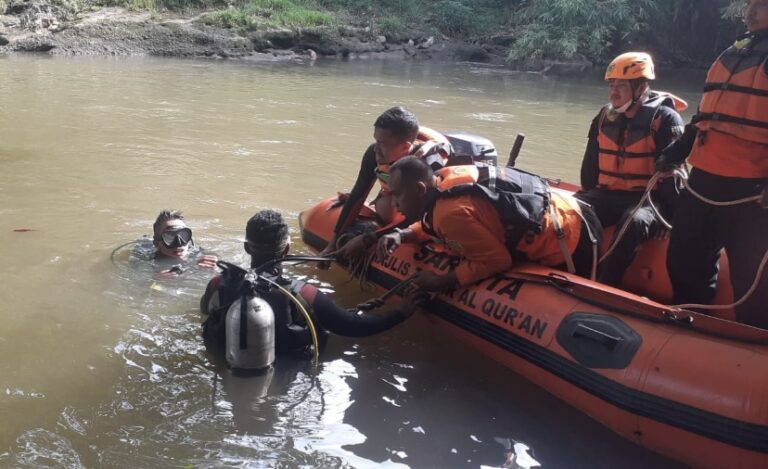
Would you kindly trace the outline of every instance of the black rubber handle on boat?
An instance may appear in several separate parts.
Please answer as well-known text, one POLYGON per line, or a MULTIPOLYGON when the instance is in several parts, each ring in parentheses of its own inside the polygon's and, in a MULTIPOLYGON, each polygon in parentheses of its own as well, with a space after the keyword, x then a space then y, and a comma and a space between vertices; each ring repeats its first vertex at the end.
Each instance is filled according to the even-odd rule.
POLYGON ((577 338, 582 338, 593 341, 604 346, 609 350, 613 351, 616 347, 623 339, 584 325, 585 324, 579 324, 572 333, 572 337, 577 338))
POLYGON ((509 155, 509 159, 507 165, 509 167, 515 167, 516 161, 519 155, 524 141, 526 137, 524 133, 518 133, 509 155))

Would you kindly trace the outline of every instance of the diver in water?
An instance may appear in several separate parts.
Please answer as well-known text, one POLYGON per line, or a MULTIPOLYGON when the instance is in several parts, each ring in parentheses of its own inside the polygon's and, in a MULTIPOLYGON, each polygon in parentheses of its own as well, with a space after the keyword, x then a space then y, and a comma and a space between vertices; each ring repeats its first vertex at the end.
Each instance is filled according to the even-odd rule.
POLYGON ((153 225, 153 231, 152 248, 147 249, 147 245, 137 244, 134 252, 138 258, 147 257, 164 267, 169 263, 174 264, 155 273, 155 277, 168 278, 180 275, 192 264, 202 268, 212 269, 216 267, 217 257, 213 255, 205 254, 195 243, 192 236, 192 231, 186 224, 180 210, 162 210, 157 217, 153 225))
MULTIPOLYGON (((251 270, 269 264, 273 265, 257 273, 273 284, 279 285, 284 290, 274 289, 259 292, 260 297, 270 306, 274 316, 274 348, 277 353, 306 351, 312 343, 311 331, 298 310, 296 304, 286 297, 288 292, 306 306, 311 319, 324 337, 329 332, 348 337, 364 337, 384 332, 409 318, 425 297, 416 293, 391 311, 380 314, 370 314, 346 310, 334 303, 331 298, 312 285, 284 276, 280 262, 290 251, 289 230, 280 213, 272 210, 265 210, 257 213, 247 222, 244 248, 251 258, 251 270)), ((207 344, 220 347, 225 346, 227 339, 227 314, 230 307, 243 296, 243 285, 249 272, 231 264, 219 263, 224 271, 210 281, 200 302, 201 312, 207 317, 203 325, 203 336, 207 344)))
POLYGON ((218 258, 214 255, 208 254, 196 245, 193 239, 192 231, 186 224, 181 211, 165 209, 160 212, 153 225, 153 234, 151 238, 145 235, 140 239, 122 244, 113 250, 110 257, 113 264, 117 266, 117 261, 121 258, 129 263, 132 270, 146 271, 156 279, 168 279, 177 277, 192 267, 198 267, 204 269, 215 269, 218 258), (133 246, 131 250, 123 255, 117 254, 127 246, 133 246))

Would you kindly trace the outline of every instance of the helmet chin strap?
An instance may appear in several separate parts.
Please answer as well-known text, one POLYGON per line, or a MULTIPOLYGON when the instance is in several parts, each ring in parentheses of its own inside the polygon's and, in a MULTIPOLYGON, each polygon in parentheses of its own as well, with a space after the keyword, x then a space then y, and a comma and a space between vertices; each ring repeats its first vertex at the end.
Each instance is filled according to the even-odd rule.
POLYGON ((632 99, 623 105, 617 108, 614 108, 614 111, 618 113, 622 114, 626 113, 631 106, 636 102, 636 99, 632 99))
POLYGON ((612 109, 617 113, 624 114, 631 108, 642 98, 645 93, 643 93, 639 96, 637 96, 637 91, 639 87, 636 87, 634 83, 630 82, 630 86, 632 90, 632 99, 623 105, 617 108, 612 109))

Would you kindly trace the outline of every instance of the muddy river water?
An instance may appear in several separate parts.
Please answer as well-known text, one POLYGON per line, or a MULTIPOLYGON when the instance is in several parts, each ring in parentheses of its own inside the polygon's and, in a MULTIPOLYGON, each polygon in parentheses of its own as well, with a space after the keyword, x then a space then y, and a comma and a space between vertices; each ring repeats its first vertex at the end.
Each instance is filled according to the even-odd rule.
MULTIPOLYGON (((528 134, 519 165, 542 174, 576 181, 589 123, 607 96, 600 74, 589 73, 577 80, 516 73, 493 67, 393 61, 255 64, 163 59, 49 58, 31 56, 0 59, 0 467, 122 468, 237 467, 476 467, 501 464, 504 455, 496 437, 525 442, 534 458, 546 468, 676 467, 672 462, 621 439, 577 411, 489 359, 446 336, 432 333, 426 320, 418 316, 390 332, 368 339, 333 338, 315 370, 306 361, 281 361, 269 375, 252 378, 235 377, 202 343, 197 303, 210 272, 193 272, 177 283, 155 285, 147 268, 126 262, 122 250, 110 261, 114 248, 150 233, 153 219, 162 208, 182 208, 199 244, 225 259, 243 264, 242 240, 246 219, 262 208, 277 208, 291 221, 295 252, 309 252, 298 238, 296 216, 305 207, 352 184, 377 114, 398 103, 411 108, 425 125, 442 130, 468 130, 488 137, 506 154, 518 131, 528 134)), ((368 296, 338 268, 325 273, 298 266, 291 270, 331 289, 339 302, 350 305, 368 296)), ((696 72, 662 80, 659 86, 696 103, 703 73, 696 72)))

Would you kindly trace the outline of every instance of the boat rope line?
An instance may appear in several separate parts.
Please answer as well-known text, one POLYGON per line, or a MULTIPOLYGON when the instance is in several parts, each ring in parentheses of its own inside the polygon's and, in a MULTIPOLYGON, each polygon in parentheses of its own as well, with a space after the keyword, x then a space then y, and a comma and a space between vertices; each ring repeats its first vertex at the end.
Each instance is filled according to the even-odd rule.
MULTIPOLYGON (((766 264, 768 264, 768 250, 767 248, 756 271, 754 280, 749 289, 743 294, 741 298, 730 304, 724 305, 694 304, 686 304, 672 305, 669 307, 680 310, 690 309, 707 310, 719 310, 736 308, 746 302, 755 292, 759 288, 760 281, 765 274, 766 264)), ((686 171, 677 168, 674 173, 676 179, 681 181, 690 194, 707 204, 718 207, 724 207, 740 205, 750 203, 756 203, 760 204, 763 200, 763 196, 759 195, 747 197, 730 201, 715 201, 704 196, 695 190, 690 186, 686 171)), ((763 208, 768 210, 768 207, 763 208)))
POLYGON ((668 230, 672 230, 672 225, 663 217, 652 199, 652 192, 663 177, 663 173, 656 172, 649 181, 643 194, 639 201, 626 218, 613 240, 609 248, 602 256, 598 262, 601 263, 614 251, 632 223, 632 219, 638 211, 644 207, 647 202, 657 220, 668 230))
POLYGON ((760 203, 762 199, 762 195, 758 195, 729 201, 715 201, 704 196, 692 188, 689 183, 687 173, 682 170, 678 169, 673 171, 677 180, 681 180, 686 189, 694 196, 704 203, 711 205, 720 207, 733 206, 754 202, 760 203))
POLYGON ((760 281, 765 273, 766 267, 768 263, 768 249, 766 251, 757 270, 755 277, 751 286, 740 299, 731 304, 725 305, 684 304, 672 305, 669 307, 679 310, 693 309, 710 310, 716 310, 736 308, 747 301, 755 292, 759 288, 760 281))
MULTIPOLYGON (((526 339, 464 311, 444 301, 433 300, 430 313, 459 328, 523 359, 540 368, 620 409, 734 446, 763 453, 768 453, 768 426, 734 419, 641 391, 618 383, 526 339)), ((385 288, 395 286, 398 279, 374 268, 370 279, 385 288)))
MULTIPOLYGON (((768 454, 768 426, 739 420, 710 412, 672 400, 650 394, 618 383, 528 340, 514 334, 443 301, 433 300, 434 309, 430 309, 430 313, 460 329, 510 353, 579 388, 618 408, 634 414, 740 448, 768 454)), ((394 288, 400 280, 374 267, 370 274, 370 280, 384 288, 394 288)), ((305 230, 304 241, 316 248, 322 248, 324 241, 312 233, 305 230)), ((572 290, 562 287, 562 291, 570 294, 572 290)))
MULTIPOLYGON (((667 230, 672 230, 672 226, 663 216, 654 202, 652 196, 652 192, 664 177, 664 173, 656 172, 649 181, 642 197, 627 217, 614 237, 609 248, 602 256, 599 261, 600 264, 612 254, 627 231, 635 214, 647 204, 652 210, 657 221, 667 230)), ((764 254, 755 274, 753 282, 749 289, 737 300, 730 304, 721 305, 701 304, 689 304, 667 305, 672 309, 677 311, 694 309, 699 310, 723 310, 736 308, 746 302, 756 291, 765 272, 768 261, 768 248, 764 254)), ((683 169, 677 169, 672 172, 676 182, 680 182, 690 194, 707 204, 718 207, 734 206, 749 203, 761 203, 763 199, 762 195, 757 195, 730 201, 715 201, 704 196, 690 186, 687 172, 683 169)))
MULTIPOLYGON (((367 274, 376 253, 371 252, 364 255, 349 259, 336 259, 336 260, 346 264, 349 275, 349 281, 357 279, 361 290, 366 290, 369 286, 367 282, 367 274)), ((358 234, 349 233, 345 233, 340 235, 337 241, 337 246, 343 246, 348 242, 355 238, 358 234)), ((332 254, 336 256, 341 249, 337 248, 332 254)), ((323 244, 328 245, 324 241, 323 244)))

